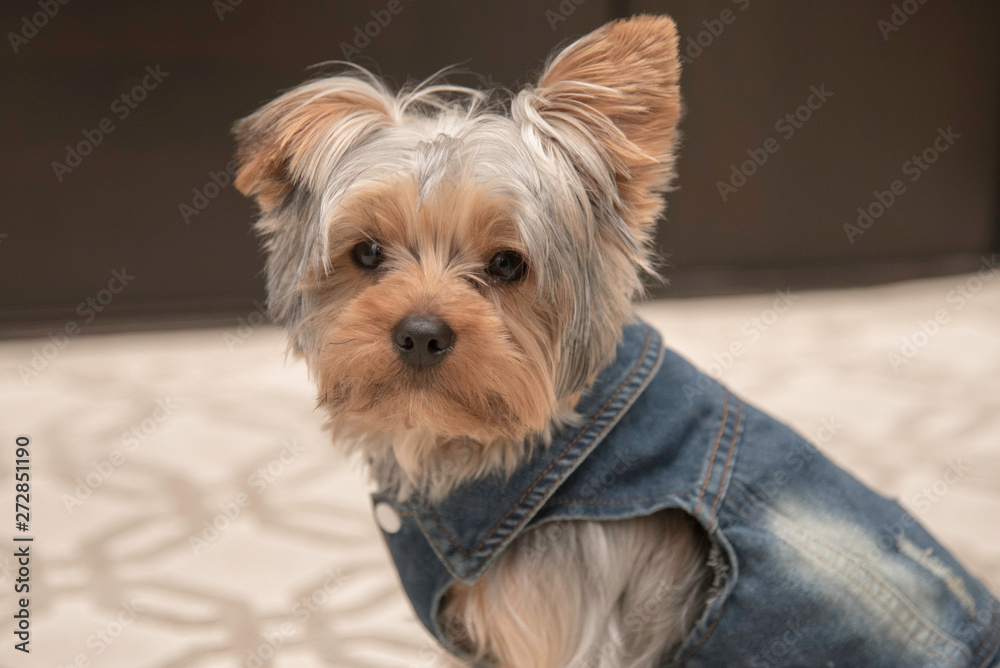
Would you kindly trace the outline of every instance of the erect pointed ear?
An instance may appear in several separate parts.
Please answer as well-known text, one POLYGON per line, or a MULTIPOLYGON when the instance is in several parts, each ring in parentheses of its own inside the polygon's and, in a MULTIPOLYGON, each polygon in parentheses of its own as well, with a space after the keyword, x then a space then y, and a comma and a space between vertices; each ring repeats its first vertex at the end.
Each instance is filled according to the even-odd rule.
POLYGON ((391 123, 392 96, 375 82, 347 76, 336 76, 308 82, 280 96, 249 116, 235 123, 233 133, 237 141, 237 172, 234 185, 245 195, 255 197, 265 213, 276 207, 297 184, 318 185, 325 172, 335 168, 337 163, 346 153, 376 130, 391 123))
POLYGON ((644 15, 607 24, 568 46, 549 61, 536 89, 523 92, 519 110, 546 135, 560 145, 586 179, 602 180, 599 169, 612 172, 620 199, 619 212, 635 233, 650 226, 663 207, 661 193, 667 189, 674 174, 674 152, 678 137, 677 128, 682 112, 679 84, 678 38, 674 22, 669 17, 644 15), (581 150, 581 146, 595 147, 603 164, 593 165, 593 151, 581 150))

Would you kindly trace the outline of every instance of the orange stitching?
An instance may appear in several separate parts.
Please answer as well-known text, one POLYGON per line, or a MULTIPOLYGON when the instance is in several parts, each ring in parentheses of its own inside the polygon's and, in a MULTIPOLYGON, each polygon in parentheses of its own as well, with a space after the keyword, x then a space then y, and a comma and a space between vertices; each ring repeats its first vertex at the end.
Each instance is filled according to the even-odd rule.
MULTIPOLYGON (((503 523, 522 503, 544 477, 601 416, 607 408, 617 397, 624 387, 638 372, 643 365, 652 339, 653 333, 651 329, 647 334, 647 338, 638 363, 627 378, 623 380, 612 395, 599 410, 591 420, 536 479, 522 496, 507 512, 504 516, 483 538, 478 545, 469 552, 465 551, 454 539, 441 523, 433 508, 427 507, 435 522, 453 545, 466 557, 470 557, 478 551, 503 523)), ((599 437, 607 431, 607 427, 597 436, 599 437)), ((566 476, 565 472, 558 480, 562 480, 566 476)), ((514 528, 516 529, 522 524, 523 520, 514 528)), ((489 553, 495 552, 499 545, 489 553)), ((580 459, 581 454, 576 461, 580 459)))
MULTIPOLYGON (((448 530, 444 527, 436 513, 429 505, 427 509, 430 513, 436 524, 443 534, 448 538, 449 542, 465 556, 467 557, 471 557, 475 550, 468 552, 454 539, 448 530)), ((427 541, 432 543, 434 541, 427 541)))
POLYGON ((718 614, 713 622, 706 631, 702 639, 682 660, 682 662, 686 662, 702 647, 709 637, 720 620, 723 614, 727 600, 723 602, 718 614))
MULTIPOLYGON (((598 419, 631 379, 636 375, 643 364, 652 338, 652 332, 647 333, 647 338, 643 351, 640 356, 640 362, 626 379, 616 388, 615 392, 602 407, 592 420, 560 454, 532 484, 531 488, 524 494, 515 506, 511 508, 505 516, 480 543, 473 552, 478 550, 506 519, 524 500, 531 491, 546 474, 598 419)), ((608 425, 596 437, 601 437, 610 427, 611 420, 608 425)), ((568 475, 569 469, 556 481, 557 483, 568 475)), ((620 415, 625 409, 624 405, 615 416, 620 415)), ((583 454, 582 452, 575 461, 579 461, 583 454)), ((515 529, 525 521, 521 521, 515 529)))
POLYGON ((617 505, 631 503, 635 503, 656 500, 670 494, 665 494, 657 496, 635 499, 622 500, 616 501, 591 501, 580 499, 565 499, 552 502, 547 505, 552 506, 563 505, 573 503, 578 503, 590 505, 617 505))
POLYGON ((725 485, 726 476, 729 470, 731 460, 735 451, 735 446, 742 419, 742 403, 738 403, 738 418, 734 429, 734 433, 729 452, 720 484, 720 488, 712 507, 710 515, 714 518, 719 501, 722 497, 722 491, 725 485))
POLYGON ((714 459, 721 440, 722 435, 728 418, 729 406, 729 393, 723 388, 724 395, 725 399, 723 417, 717 435, 712 453, 710 457, 708 472, 699 495, 699 501, 694 514, 697 515, 702 505, 705 492, 714 468, 714 459))

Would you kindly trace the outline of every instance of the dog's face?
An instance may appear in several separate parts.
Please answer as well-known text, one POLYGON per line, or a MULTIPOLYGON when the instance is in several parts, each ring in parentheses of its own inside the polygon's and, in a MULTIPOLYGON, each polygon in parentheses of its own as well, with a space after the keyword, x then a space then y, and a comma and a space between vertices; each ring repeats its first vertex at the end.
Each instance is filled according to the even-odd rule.
POLYGON ((666 17, 643 17, 610 24, 572 44, 550 61, 537 86, 520 91, 505 110, 474 90, 432 84, 393 95, 368 73, 319 79, 288 92, 236 125, 240 164, 236 183, 242 192, 256 197, 263 212, 258 227, 265 239, 270 307, 274 318, 289 329, 294 350, 306 358, 319 387, 320 401, 336 419, 351 420, 372 432, 423 432, 442 440, 463 439, 483 443, 519 441, 544 431, 609 361, 649 263, 649 240, 670 179, 680 108, 675 28, 666 17))

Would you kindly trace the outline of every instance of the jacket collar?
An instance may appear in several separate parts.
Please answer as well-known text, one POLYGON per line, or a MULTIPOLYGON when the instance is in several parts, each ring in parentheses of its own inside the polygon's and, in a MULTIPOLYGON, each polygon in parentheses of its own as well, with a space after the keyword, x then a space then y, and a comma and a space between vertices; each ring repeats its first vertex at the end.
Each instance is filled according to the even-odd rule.
POLYGON ((662 361, 661 335, 642 321, 625 327, 614 361, 601 371, 592 387, 582 396, 576 407, 580 422, 556 434, 551 445, 536 449, 533 456, 509 476, 496 474, 472 481, 458 488, 441 501, 433 503, 418 495, 410 498, 404 505, 406 514, 412 513, 428 542, 443 564, 455 578, 471 584, 486 570, 509 543, 522 531, 569 476, 603 440, 653 378, 662 361))

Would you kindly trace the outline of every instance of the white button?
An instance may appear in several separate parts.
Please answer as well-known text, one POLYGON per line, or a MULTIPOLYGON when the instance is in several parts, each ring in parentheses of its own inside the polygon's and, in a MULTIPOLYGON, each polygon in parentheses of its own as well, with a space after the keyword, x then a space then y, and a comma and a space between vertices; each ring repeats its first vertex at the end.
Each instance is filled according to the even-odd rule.
POLYGON ((377 522, 384 532, 390 534, 394 534, 400 530, 402 523, 400 516, 397 511, 388 504, 389 503, 381 502, 376 505, 374 510, 377 522))

